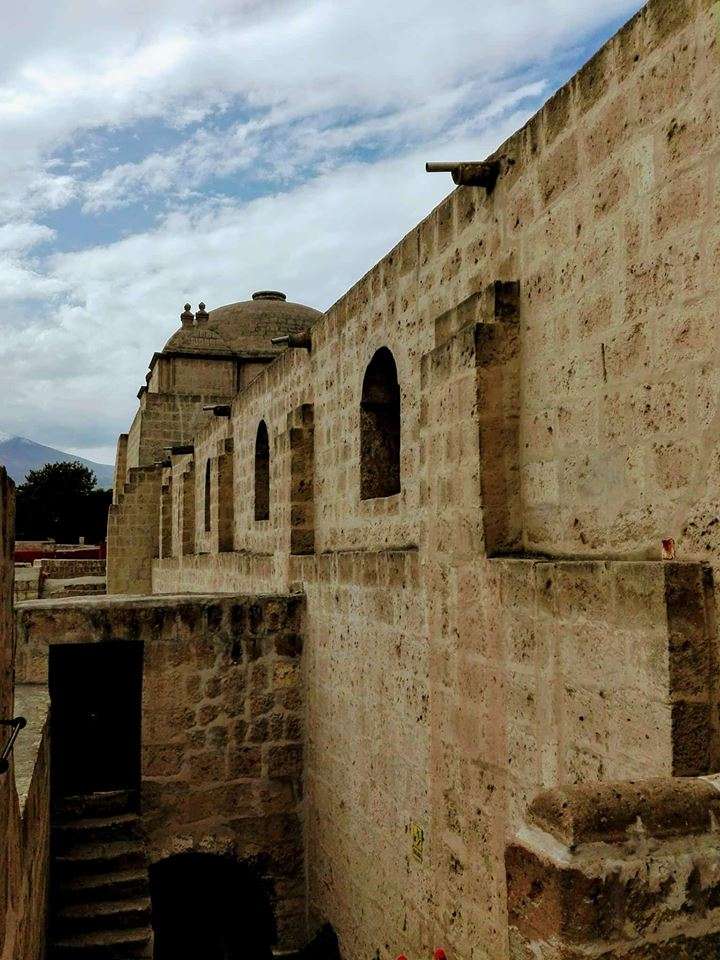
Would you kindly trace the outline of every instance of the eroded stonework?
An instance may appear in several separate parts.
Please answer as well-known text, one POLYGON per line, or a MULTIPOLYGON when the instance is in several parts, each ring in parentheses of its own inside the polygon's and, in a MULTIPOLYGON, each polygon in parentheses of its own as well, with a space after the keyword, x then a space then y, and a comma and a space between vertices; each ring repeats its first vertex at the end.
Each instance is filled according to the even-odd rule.
MULTIPOLYGON (((440 943, 456 958, 672 956, 689 937, 688 956, 711 956, 716 947, 713 793, 706 791, 700 827, 678 827, 673 841, 614 839, 606 849, 565 849, 526 812, 540 792, 582 783, 593 806, 607 782, 664 780, 663 790, 684 790, 680 777, 713 774, 719 765, 715 587, 719 555, 712 529, 718 518, 716 397, 719 221, 717 152, 720 141, 717 10, 706 0, 653 0, 497 154, 499 176, 493 190, 461 186, 310 328, 305 343, 289 347, 232 398, 230 410, 210 419, 164 462, 132 465, 115 524, 140 523, 145 565, 130 589, 156 592, 300 590, 306 596, 304 778, 309 930, 331 921, 347 958, 424 954, 440 943), (581 904, 611 857, 627 863, 629 873, 660 870, 668 899, 656 907, 667 923, 637 916, 567 931, 557 896, 581 904), (386 425, 393 384, 365 380, 380 349, 391 355, 399 389, 399 452, 386 425), (269 514, 257 519, 257 437, 260 423, 267 425, 270 449, 269 514), (527 902, 526 884, 543 889, 541 929, 527 902), (676 562, 663 561, 662 540, 674 539, 676 562), (396 456, 400 492, 382 490, 393 475, 396 456)), ((124 570, 123 545, 110 539, 110 566, 124 570)))
POLYGON ((146 856, 157 863, 184 849, 222 852, 260 867, 278 923, 275 950, 302 948, 325 923, 333 926, 345 960, 428 956, 441 945, 451 960, 716 958, 720 942, 720 843, 717 829, 720 732, 716 598, 720 566, 718 310, 720 306, 718 5, 707 0, 651 0, 530 122, 497 150, 495 185, 458 188, 323 315, 266 291, 253 301, 182 315, 182 326, 152 360, 134 423, 118 444, 115 495, 108 528, 108 599, 39 601, 21 605, 17 669, 24 682, 42 682, 61 645, 143 642, 141 805, 146 856))

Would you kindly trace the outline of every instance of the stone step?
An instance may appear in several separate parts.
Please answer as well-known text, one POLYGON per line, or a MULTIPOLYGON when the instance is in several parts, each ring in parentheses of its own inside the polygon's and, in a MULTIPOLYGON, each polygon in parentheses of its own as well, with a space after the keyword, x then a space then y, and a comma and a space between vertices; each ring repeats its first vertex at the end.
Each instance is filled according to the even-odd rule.
POLYGON ((149 896, 133 899, 126 899, 110 901, 92 901, 65 905, 55 912, 53 929, 57 939, 69 934, 89 932, 96 930, 112 930, 137 929, 150 923, 151 907, 149 896))
POLYGON ((95 931, 63 937, 52 941, 49 948, 49 960, 113 960, 130 960, 134 958, 147 957, 151 938, 151 930, 145 926, 135 929, 104 931, 95 931))
POLYGON ((67 820, 73 820, 96 817, 103 817, 135 811, 137 804, 137 791, 121 790, 112 790, 65 797, 56 802, 54 820, 58 823, 67 820))
POLYGON ((53 824, 53 847, 56 852, 61 853, 78 844, 95 843, 105 843, 111 841, 123 839, 138 839, 140 820, 136 813, 121 813, 105 817, 91 817, 72 820, 66 819, 53 824))
POLYGON ((143 867, 120 870, 110 873, 94 873, 69 877, 56 888, 55 895, 56 902, 61 903, 102 901, 147 896, 149 892, 149 881, 147 869, 143 867))
POLYGON ((61 883, 63 877, 85 873, 109 873, 116 870, 145 866, 145 856, 142 844, 136 840, 119 840, 106 843, 76 845, 67 852, 54 857, 53 862, 57 878, 61 883))

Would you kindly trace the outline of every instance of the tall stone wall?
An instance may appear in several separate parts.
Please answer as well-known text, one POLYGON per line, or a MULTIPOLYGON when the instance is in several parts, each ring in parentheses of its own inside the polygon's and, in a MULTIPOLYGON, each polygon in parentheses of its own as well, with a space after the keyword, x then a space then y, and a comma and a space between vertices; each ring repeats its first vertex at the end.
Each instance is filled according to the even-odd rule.
MULTIPOLYGON (((711 597, 720 559, 715 381, 719 346, 712 319, 718 311, 718 151, 720 143, 717 6, 707 0, 653 0, 499 152, 500 174, 496 189, 458 188, 316 323, 310 350, 288 350, 233 400, 231 422, 212 423, 195 437, 195 491, 221 440, 233 440, 234 552, 215 552, 211 540, 153 563, 153 591, 284 590, 295 583, 306 591, 308 897, 311 919, 335 924, 347 960, 404 952, 421 955, 440 942, 459 959, 500 960, 509 955, 505 849, 535 792, 559 783, 714 771, 716 763, 715 621, 711 597), (390 348, 396 363, 401 405, 401 493, 374 499, 360 498, 360 405, 364 371, 379 347, 390 348), (293 478, 289 416, 303 406, 313 409, 313 556, 292 556, 293 478), (254 519, 254 447, 261 419, 270 437, 270 516, 254 519), (661 540, 675 539, 679 567, 661 566, 661 540)), ((204 529, 204 497, 195 496, 194 530, 204 529)), ((173 491, 189 467, 189 457, 171 467, 173 491)))

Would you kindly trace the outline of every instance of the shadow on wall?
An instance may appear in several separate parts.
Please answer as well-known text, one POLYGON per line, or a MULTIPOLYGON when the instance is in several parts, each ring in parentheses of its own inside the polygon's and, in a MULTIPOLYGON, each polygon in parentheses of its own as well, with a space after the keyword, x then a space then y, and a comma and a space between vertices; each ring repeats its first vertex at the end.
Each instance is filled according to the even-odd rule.
POLYGON ((337 936, 334 930, 330 924, 325 924, 307 946, 297 954, 297 960, 341 960, 337 936))
POLYGON ((389 349, 382 347, 374 355, 365 372, 363 383, 360 415, 361 439, 360 494, 362 500, 386 497, 399 493, 401 489, 400 470, 401 420, 400 391, 395 360, 389 349))
POLYGON ((277 936, 267 887, 251 865, 240 864, 225 856, 192 852, 174 855, 150 867, 150 880, 155 948, 153 960, 272 960, 272 946, 277 936))

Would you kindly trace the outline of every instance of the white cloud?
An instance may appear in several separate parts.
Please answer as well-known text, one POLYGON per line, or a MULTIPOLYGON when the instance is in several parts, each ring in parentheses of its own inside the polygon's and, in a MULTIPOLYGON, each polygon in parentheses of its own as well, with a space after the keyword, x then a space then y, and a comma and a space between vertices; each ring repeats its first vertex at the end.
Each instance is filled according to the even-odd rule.
POLYGON ((102 451, 128 423, 148 359, 177 326, 177 315, 186 299, 219 305, 268 285, 321 308, 330 304, 450 188, 445 178, 424 176, 424 159, 484 156, 520 124, 545 92, 558 60, 616 16, 633 13, 640 0, 489 0, 481 6, 468 0, 342 0, 154 0, 148 5, 80 0, 67 4, 38 0, 31 12, 16 11, 4 28, 4 57, 0 69, 0 138, 12 147, 0 159, 0 297, 18 302, 17 313, 0 319, 0 361, 3 365, 5 401, 0 428, 69 449, 102 451), (126 238, 42 258, 57 238, 43 218, 77 200, 84 207, 86 235, 92 236, 92 216, 147 200, 153 212, 134 222, 126 238), (215 177, 238 175, 262 196, 251 201, 213 194, 215 177), (143 148, 143 134, 153 123, 188 131, 177 146, 143 148), (134 160, 118 152, 122 134, 140 124, 134 160), (353 153, 362 150, 370 159, 360 164, 353 153))
POLYGON ((283 3, 159 2, 143 5, 116 2, 59 4, 41 0, 26 15, 39 29, 31 32, 21 15, 5 26, 4 47, 11 52, 0 76, 0 135, 14 150, 0 159, 0 209, 27 193, 35 207, 64 203, 73 193, 73 182, 50 174, 42 167, 48 151, 85 131, 108 125, 117 127, 150 117, 182 125, 239 99, 266 115, 274 126, 332 111, 342 111, 347 117, 421 115, 423 107, 472 82, 477 109, 496 92, 498 78, 509 77, 533 63, 541 63, 618 14, 629 13, 637 4, 629 0, 609 0, 603 5, 575 0, 495 0, 480 7, 468 0, 402 0, 389 4, 382 0, 295 0, 283 3), (48 181, 44 192, 33 173, 48 181))
POLYGON ((6 251, 24 251, 45 242, 52 240, 55 235, 55 231, 43 224, 25 221, 17 221, 0 225, 0 254, 6 251))

